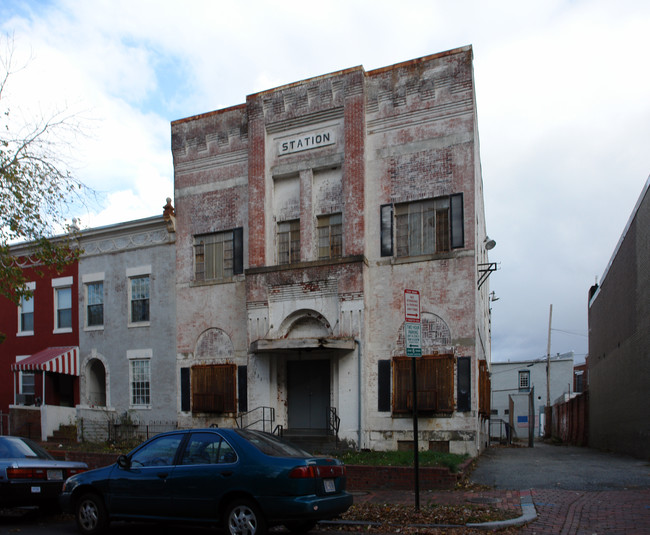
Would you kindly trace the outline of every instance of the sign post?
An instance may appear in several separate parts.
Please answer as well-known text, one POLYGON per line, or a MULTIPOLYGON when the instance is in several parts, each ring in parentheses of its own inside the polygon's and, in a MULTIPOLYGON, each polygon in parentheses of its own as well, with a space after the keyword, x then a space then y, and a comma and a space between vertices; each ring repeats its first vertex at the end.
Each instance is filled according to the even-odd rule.
POLYGON ((414 357, 411 362, 412 378, 413 431, 414 473, 415 497, 415 509, 419 510, 420 506, 419 485, 419 442, 418 438, 419 432, 418 428, 417 383, 416 358, 422 356, 421 343, 420 302, 420 293, 416 290, 405 289, 404 293, 405 305, 405 312, 404 337, 407 357, 414 357))

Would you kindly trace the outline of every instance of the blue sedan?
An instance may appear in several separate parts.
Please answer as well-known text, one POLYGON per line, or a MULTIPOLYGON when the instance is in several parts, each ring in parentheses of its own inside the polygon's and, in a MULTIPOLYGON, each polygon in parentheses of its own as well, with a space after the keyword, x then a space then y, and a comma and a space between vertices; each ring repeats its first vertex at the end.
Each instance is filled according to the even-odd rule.
POLYGON ((313 528, 318 520, 330 519, 346 511, 352 504, 352 496, 345 491, 346 481, 345 467, 339 460, 323 457, 316 457, 272 435, 255 430, 210 428, 170 432, 157 435, 126 455, 119 457, 116 464, 74 476, 66 481, 60 499, 64 511, 74 514, 79 532, 90 535, 103 531, 111 520, 166 520, 220 524, 234 535, 261 535, 271 526, 284 524, 291 532, 305 532, 313 528))

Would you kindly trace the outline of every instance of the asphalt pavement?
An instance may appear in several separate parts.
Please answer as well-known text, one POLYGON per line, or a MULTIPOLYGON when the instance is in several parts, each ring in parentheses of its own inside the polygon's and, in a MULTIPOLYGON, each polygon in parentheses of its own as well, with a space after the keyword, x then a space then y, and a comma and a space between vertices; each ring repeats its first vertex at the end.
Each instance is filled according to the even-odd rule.
MULTIPOLYGON (((473 471, 469 476, 470 485, 465 488, 448 491, 420 491, 420 504, 460 505, 475 503, 490 503, 505 510, 518 511, 519 516, 511 521, 482 525, 482 529, 508 529, 508 533, 516 532, 526 535, 628 535, 650 535, 650 462, 591 449, 549 444, 539 441, 532 447, 491 447, 480 456, 473 471)), ((414 493, 406 491, 370 490, 355 497, 355 501, 366 502, 414 504, 414 493)))
MULTIPOLYGON (((516 520, 499 525, 482 526, 483 529, 509 528, 507 532, 525 535, 650 535, 650 462, 586 448, 580 448, 536 442, 533 448, 521 447, 491 447, 480 456, 468 480, 475 485, 450 491, 420 491, 420 505, 437 504, 458 505, 476 503, 490 503, 520 515, 516 520)), ((45 518, 38 516, 13 518, 0 515, 0 535, 19 532, 25 535, 73 535, 76 531, 73 520, 45 518)), ((116 523, 111 525, 110 533, 132 533, 139 535, 146 533, 167 534, 180 532, 202 534, 205 528, 159 524, 151 525, 116 523)), ((355 494, 355 502, 395 503, 414 504, 414 491, 397 491, 369 489, 355 494)), ((359 529, 349 529, 350 534, 359 529)), ((341 525, 340 532, 347 531, 341 525)))
POLYGON ((646 461, 586 448, 558 445, 552 445, 542 442, 536 442, 533 448, 525 447, 506 448, 496 447, 489 448, 480 456, 476 468, 471 475, 471 481, 499 489, 522 490, 533 489, 555 489, 589 491, 640 489, 650 489, 650 464, 646 461))

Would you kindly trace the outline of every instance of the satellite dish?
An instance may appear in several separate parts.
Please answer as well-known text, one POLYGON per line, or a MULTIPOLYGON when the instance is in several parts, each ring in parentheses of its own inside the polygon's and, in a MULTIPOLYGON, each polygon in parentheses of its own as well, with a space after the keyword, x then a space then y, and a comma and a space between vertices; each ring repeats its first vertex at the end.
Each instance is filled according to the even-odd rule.
POLYGON ((490 250, 494 248, 496 245, 496 241, 486 236, 484 243, 485 243, 486 250, 490 250))

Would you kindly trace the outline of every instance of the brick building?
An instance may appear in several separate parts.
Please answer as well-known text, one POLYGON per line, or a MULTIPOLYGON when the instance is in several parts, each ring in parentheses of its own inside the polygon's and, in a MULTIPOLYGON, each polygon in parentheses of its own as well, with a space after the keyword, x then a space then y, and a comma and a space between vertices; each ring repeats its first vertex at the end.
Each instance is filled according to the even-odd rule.
POLYGON ((232 424, 232 418, 242 412, 293 435, 338 432, 339 437, 362 448, 391 449, 412 444, 411 359, 407 358, 404 337, 404 290, 419 291, 422 357, 417 362, 420 444, 432 448, 475 455, 486 445, 489 408, 490 319, 488 274, 494 269, 487 252, 495 244, 486 236, 471 47, 465 47, 367 72, 360 66, 250 95, 244 104, 172 122, 172 148, 175 172, 178 382, 181 424, 232 424))
POLYGON ((646 459, 650 457, 650 399, 647 394, 650 377, 650 273, 650 179, 649 177, 599 284, 591 288, 588 311, 589 337, 589 446, 614 451, 646 459))
POLYGON ((31 298, 23 298, 18 305, 5 298, 0 298, 0 332, 6 336, 0 347, 0 434, 9 432, 38 439, 49 435, 63 423, 74 417, 79 389, 78 345, 79 341, 77 295, 78 265, 76 261, 57 272, 54 268, 47 268, 33 260, 31 244, 18 244, 10 248, 24 272, 28 287, 34 292, 31 298))

